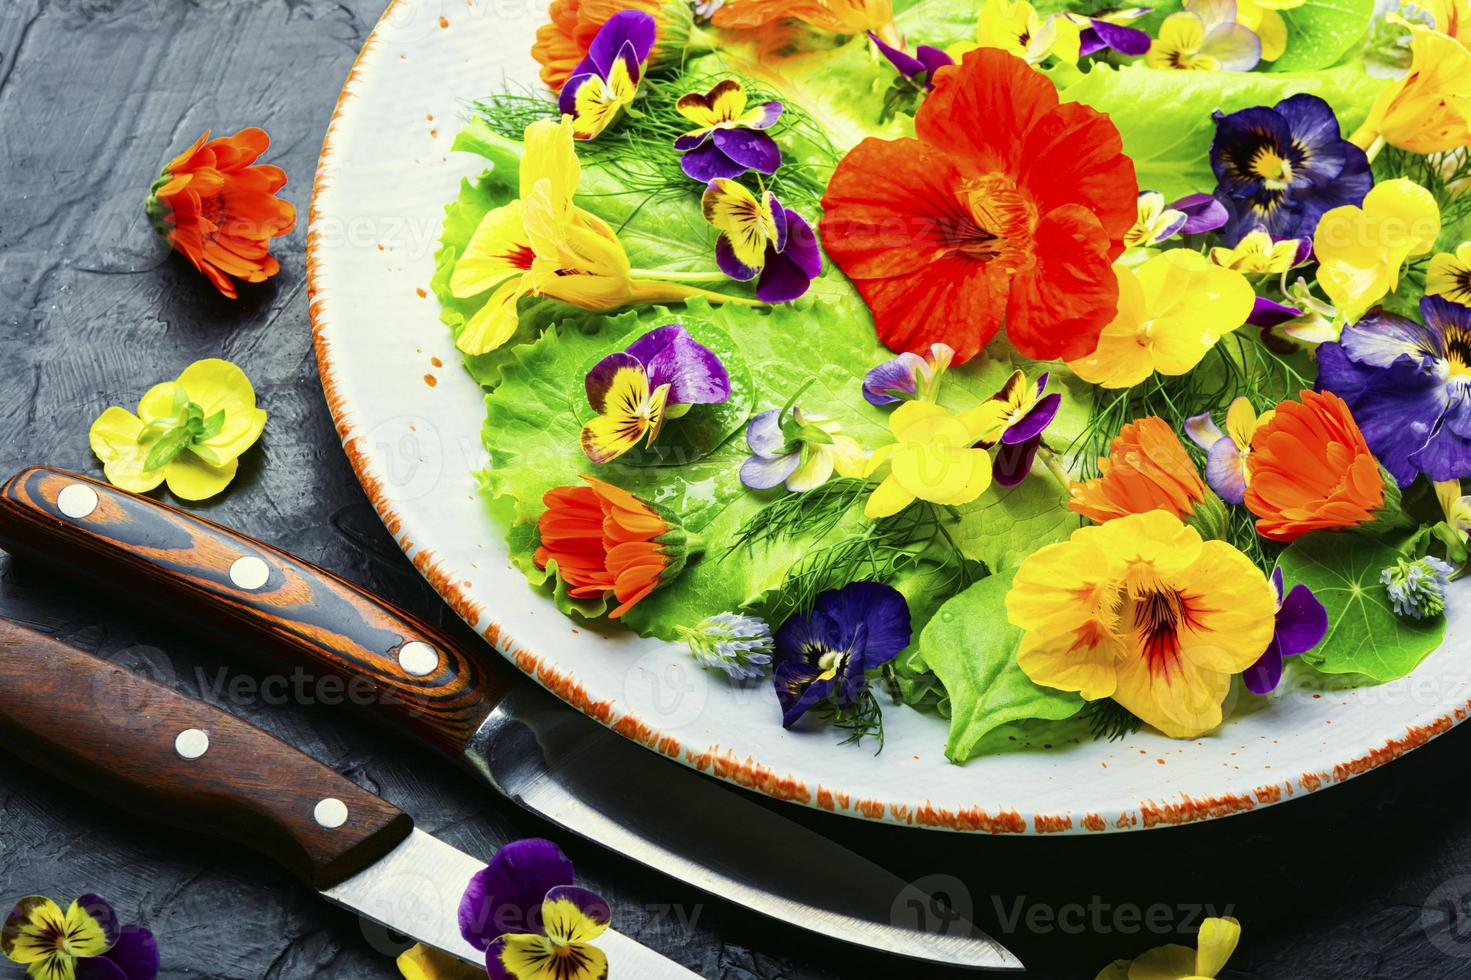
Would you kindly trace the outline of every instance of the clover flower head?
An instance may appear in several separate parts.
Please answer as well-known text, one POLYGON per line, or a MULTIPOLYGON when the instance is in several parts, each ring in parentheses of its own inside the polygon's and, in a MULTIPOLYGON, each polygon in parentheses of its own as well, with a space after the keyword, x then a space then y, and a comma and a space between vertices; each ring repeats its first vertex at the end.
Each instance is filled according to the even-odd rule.
POLYGON ((1443 613, 1452 569, 1446 562, 1432 556, 1426 556, 1412 561, 1402 557, 1381 572, 1381 581, 1385 586, 1396 614, 1403 618, 1426 619, 1443 613))
POLYGON ((765 621, 759 618, 731 612, 724 612, 706 618, 694 627, 678 626, 678 632, 685 641, 697 661, 709 668, 723 670, 733 678, 740 680, 760 677, 772 659, 773 641, 771 630, 765 621))

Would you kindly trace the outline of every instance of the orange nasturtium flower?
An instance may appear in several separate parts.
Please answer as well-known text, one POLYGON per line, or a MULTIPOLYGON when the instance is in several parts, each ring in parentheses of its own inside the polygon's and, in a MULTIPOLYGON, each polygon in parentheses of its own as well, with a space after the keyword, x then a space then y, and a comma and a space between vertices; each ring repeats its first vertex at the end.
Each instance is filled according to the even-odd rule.
POLYGON ((896 47, 902 47, 903 39, 894 22, 892 0, 728 0, 713 14, 712 23, 717 27, 736 30, 764 29, 785 21, 797 21, 819 31, 842 35, 856 35, 871 31, 886 43, 896 47))
POLYGON ((1099 524, 1125 516, 1160 510, 1214 532, 1224 514, 1219 500, 1208 490, 1198 470, 1169 424, 1157 417, 1149 416, 1125 425, 1110 445, 1109 456, 1098 459, 1100 477, 1071 485, 1070 509, 1099 524))
POLYGON ((1300 402, 1286 401, 1278 405, 1271 419, 1255 431, 1247 464, 1249 480, 1244 499, 1245 507, 1257 517, 1257 532, 1276 541, 1291 541, 1310 531, 1348 528, 1375 522, 1386 499, 1387 480, 1345 402, 1335 393, 1303 390, 1300 402))
POLYGON ((289 234, 295 228, 296 212, 292 204, 274 196, 288 181, 280 167, 253 164, 269 146, 269 136, 259 128, 247 128, 232 136, 211 140, 208 130, 193 146, 170 162, 152 186, 146 209, 158 233, 210 280, 227 299, 238 297, 232 278, 256 284, 278 273, 280 263, 269 253, 271 239, 289 234))
POLYGON ((1018 569, 1006 602, 1009 621, 1025 632, 1017 653, 1018 666, 1037 684, 1078 693, 1087 701, 1109 697, 1171 738, 1193 738, 1218 727, 1232 677, 1253 665, 1274 638, 1276 595, 1265 575, 1245 555, 1223 540, 1203 541, 1199 533, 1168 512, 1156 510, 1077 529, 1067 541, 1044 547, 1027 558, 1018 569))
POLYGON ((555 561, 557 574, 568 587, 570 597, 581 599, 617 598, 620 604, 609 616, 617 619, 656 589, 677 577, 697 544, 670 518, 627 491, 584 474, 585 486, 555 487, 544 496, 545 510, 539 520, 540 544, 533 557, 537 568, 545 569, 555 561))
POLYGON ((541 65, 540 78, 553 91, 560 92, 577 66, 587 54, 592 41, 604 24, 615 14, 625 10, 640 10, 654 16, 657 27, 657 41, 649 60, 652 66, 677 60, 688 41, 693 22, 690 4, 679 0, 552 0, 548 9, 550 21, 539 28, 531 52, 536 61, 541 65))

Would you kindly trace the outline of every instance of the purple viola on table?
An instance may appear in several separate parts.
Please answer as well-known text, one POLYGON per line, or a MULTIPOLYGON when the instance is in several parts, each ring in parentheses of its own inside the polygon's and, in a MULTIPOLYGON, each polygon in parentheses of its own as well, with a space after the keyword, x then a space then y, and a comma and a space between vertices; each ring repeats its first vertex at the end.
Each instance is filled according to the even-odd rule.
POLYGON ((810 613, 791 616, 775 634, 774 683, 784 727, 790 728, 813 708, 827 703, 839 712, 854 706, 867 690, 867 672, 889 662, 910 643, 911 631, 910 613, 903 595, 890 586, 871 581, 861 581, 819 594, 810 613))
POLYGON ((1374 455, 1403 488, 1423 472, 1433 481, 1458 479, 1471 473, 1471 308, 1428 295, 1420 303, 1423 324, 1379 309, 1343 329, 1338 341, 1322 343, 1318 348, 1318 388, 1343 397, 1374 455))
POLYGON ((705 93, 687 93, 676 102, 677 111, 699 127, 678 137, 673 146, 683 153, 680 166, 688 176, 703 183, 719 178, 733 179, 753 170, 768 175, 774 173, 783 161, 780 148, 767 132, 780 118, 784 107, 780 101, 770 101, 748 108, 748 97, 743 85, 738 79, 724 79, 705 93))
POLYGON ((724 403, 731 395, 729 374, 718 356, 693 338, 681 324, 668 324, 644 334, 625 350, 608 354, 585 375, 585 394, 597 416, 582 429, 581 442, 585 455, 595 463, 609 463, 635 448, 642 441, 651 446, 667 420, 680 418, 694 405, 724 403))
POLYGON ((1361 204, 1374 182, 1366 152, 1343 138, 1337 117, 1327 102, 1314 95, 1298 94, 1278 102, 1274 107, 1257 106, 1228 114, 1216 112, 1217 131, 1209 155, 1218 183, 1216 195, 1229 214, 1220 234, 1225 245, 1233 247, 1253 229, 1262 228, 1274 239, 1311 238, 1323 213, 1337 206, 1361 204))
POLYGON ((652 15, 640 10, 624 10, 612 16, 596 34, 585 57, 575 68, 559 94, 558 105, 561 114, 572 117, 574 138, 585 140, 594 139, 608 128, 637 95, 647 60, 655 44, 658 25, 652 15))
POLYGON ((925 356, 907 351, 869 370, 865 376, 862 386, 864 398, 872 405, 881 407, 908 400, 935 401, 941 381, 954 358, 954 350, 947 344, 936 342, 925 356))
POLYGON ((868 38, 903 77, 917 87, 927 91, 933 88, 935 73, 944 67, 954 65, 954 59, 943 50, 927 45, 919 45, 912 54, 886 43, 874 32, 869 31, 868 38))
POLYGON ((486 969, 491 980, 542 980, 551 976, 563 980, 605 980, 609 971, 606 954, 591 943, 609 928, 612 908, 599 894, 575 885, 573 864, 553 842, 540 839, 526 839, 503 845, 485 868, 472 878, 459 905, 459 928, 466 941, 486 954, 486 969))
POLYGON ((1053 422, 1061 405, 1062 395, 1057 392, 1044 394, 1050 375, 1044 371, 1033 384, 1028 384, 1024 373, 1018 369, 1008 379, 1001 389, 989 399, 989 407, 995 411, 995 423, 979 444, 984 448, 999 446, 992 468, 993 481, 1001 486, 1017 486, 1029 475, 1038 452, 1042 445, 1044 431, 1053 422))
POLYGON ((702 198, 704 218, 720 233, 716 246, 716 262, 725 274, 738 281, 757 280, 756 297, 766 303, 788 302, 805 294, 811 283, 822 271, 822 257, 817 238, 810 225, 796 212, 783 206, 772 192, 766 190, 759 199, 742 184, 732 179, 718 178, 710 182, 702 198))
POLYGON ((1248 690, 1259 695, 1265 695, 1276 689, 1283 673, 1285 657, 1298 655, 1311 649, 1319 643, 1327 633, 1328 621, 1326 609, 1307 585, 1300 583, 1284 596, 1283 572, 1275 567, 1271 577, 1276 596, 1275 631, 1271 642, 1261 658, 1243 673, 1243 680, 1248 690))
POLYGON ((27 975, 38 980, 156 980, 161 962, 153 933, 139 926, 121 925, 111 905, 98 895, 90 894, 79 897, 64 912, 57 903, 41 895, 20 899, 0 928, 0 950, 9 960, 28 967, 27 975))

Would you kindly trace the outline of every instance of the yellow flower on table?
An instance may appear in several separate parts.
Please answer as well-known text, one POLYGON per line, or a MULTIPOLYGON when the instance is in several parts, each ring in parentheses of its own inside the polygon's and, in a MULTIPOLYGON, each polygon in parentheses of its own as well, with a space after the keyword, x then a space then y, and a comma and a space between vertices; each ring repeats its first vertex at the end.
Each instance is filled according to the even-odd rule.
POLYGON ((1464 305, 1471 305, 1471 241, 1460 245, 1454 253, 1441 253, 1432 257, 1427 269, 1425 290, 1427 294, 1441 296, 1450 301, 1464 305))
POLYGON ((887 465, 888 474, 870 496, 864 511, 869 519, 894 515, 920 499, 944 505, 960 505, 976 500, 992 482, 992 468, 990 454, 974 445, 997 427, 1006 409, 1003 402, 992 400, 956 416, 935 403, 907 401, 892 413, 889 423, 896 442, 878 449, 869 460, 864 476, 871 476, 887 465))
POLYGON ((1393 179, 1376 185, 1364 198, 1362 207, 1350 205, 1333 208, 1322 216, 1314 236, 1314 249, 1319 263, 1318 282, 1339 311, 1351 322, 1359 320, 1367 310, 1397 288, 1405 260, 1430 252, 1441 230, 1440 208, 1429 191, 1408 179, 1393 179))
POLYGON ((1209 917, 1202 921, 1195 951, 1175 943, 1153 949, 1132 961, 1123 960, 1115 961, 1099 973, 1094 980, 1215 980, 1234 952, 1239 942, 1241 929, 1238 921, 1230 917, 1209 917))
POLYGON ((1216 342, 1245 322, 1255 302, 1255 291, 1240 272, 1215 265, 1190 249, 1172 249, 1155 256, 1135 269, 1114 265, 1119 287, 1118 309, 1113 321, 1102 330, 1096 349, 1088 357, 1067 362, 1070 369, 1083 380, 1108 388, 1132 387, 1155 373, 1181 375, 1194 368, 1216 342))
POLYGON ((259 439, 266 421, 266 412, 258 407, 252 383, 239 367, 221 359, 204 359, 189 365, 176 380, 155 385, 139 401, 137 415, 117 406, 107 408, 92 424, 89 434, 90 447, 103 462, 105 476, 111 484, 133 492, 148 492, 164 482, 175 496, 187 500, 201 500, 218 494, 236 475, 239 457, 259 439))
POLYGON ((1109 697, 1171 738, 1194 738, 1219 726, 1231 678, 1256 662, 1273 638, 1276 597, 1265 575, 1240 551, 1220 540, 1203 541, 1199 533, 1168 512, 1158 510, 1120 517, 1075 531, 1069 540, 1042 548, 1021 563, 1006 601, 1009 621, 1025 632, 1017 655, 1019 667, 1037 684, 1077 693, 1091 701, 1109 697))
POLYGON ((418 944, 401 954, 396 960, 399 971, 406 980, 484 980, 487 971, 482 967, 473 967, 454 957, 422 944, 418 944))

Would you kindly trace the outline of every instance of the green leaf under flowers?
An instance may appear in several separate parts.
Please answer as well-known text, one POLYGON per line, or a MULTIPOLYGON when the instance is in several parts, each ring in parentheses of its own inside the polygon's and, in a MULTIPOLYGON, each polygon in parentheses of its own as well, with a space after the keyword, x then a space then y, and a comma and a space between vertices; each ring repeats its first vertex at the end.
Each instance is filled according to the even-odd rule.
POLYGON ((948 531, 961 552, 971 559, 983 562, 995 573, 1013 569, 1040 547, 1066 540, 1082 523, 1080 516, 1066 508, 1070 491, 1047 467, 1038 462, 1029 477, 1013 488, 994 484, 974 503, 956 509, 956 519, 948 531))
POLYGON ((1278 11, 1288 26, 1287 50, 1276 61, 1264 64, 1268 72, 1309 71, 1327 68, 1336 64, 1367 36, 1372 23, 1375 5, 1374 0, 1307 0, 1299 7, 1278 11))
POLYGON ((1359 65, 1348 65, 1323 71, 1285 72, 1168 71, 1137 63, 1118 69, 1099 64, 1060 92, 1064 102, 1081 102, 1107 113, 1122 135, 1125 152, 1134 160, 1140 189, 1160 191, 1168 199, 1213 190, 1217 182, 1210 166, 1209 152, 1216 128, 1212 112, 1230 112, 1255 106, 1271 106, 1292 94, 1309 93, 1322 97, 1333 107, 1346 134, 1362 123, 1386 80, 1368 77, 1359 65))
POLYGON ((1079 695, 1037 685, 1017 666, 1016 653, 1024 633, 1008 621, 1004 601, 1015 572, 1009 570, 984 578, 945 603, 921 633, 918 652, 929 669, 940 679, 949 695, 950 727, 945 752, 951 762, 962 763, 974 757, 984 737, 1002 724, 1029 719, 1064 720, 1077 714, 1085 703, 1079 695))
POLYGON ((1323 642, 1298 658, 1321 672, 1331 674, 1358 674, 1380 683, 1405 676, 1442 643, 1447 628, 1444 616, 1422 621, 1402 619, 1395 614, 1380 574, 1401 556, 1397 551, 1367 536, 1352 532, 1315 532, 1297 539, 1282 552, 1277 563, 1283 572, 1285 591, 1300 583, 1308 585, 1327 610, 1329 627, 1323 642))

